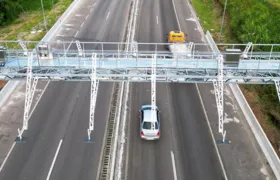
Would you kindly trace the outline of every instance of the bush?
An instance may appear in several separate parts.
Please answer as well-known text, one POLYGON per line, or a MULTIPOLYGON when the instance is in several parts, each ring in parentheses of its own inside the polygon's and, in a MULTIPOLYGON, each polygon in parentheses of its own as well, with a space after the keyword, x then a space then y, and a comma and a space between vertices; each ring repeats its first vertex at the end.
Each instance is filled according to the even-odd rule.
MULTIPOLYGON (((18 18, 21 12, 28 11, 33 11, 41 9, 41 1, 39 0, 0 0, 0 26, 6 25, 7 24, 13 21, 17 18, 18 18)), ((44 0, 46 1, 43 1, 44 9, 47 10, 51 8, 52 4, 52 0, 47 0, 49 1, 44 0)), ((53 0, 55 4, 56 1, 57 0, 53 0)))
MULTIPOLYGON (((240 42, 245 43, 251 42, 261 44, 279 44, 280 40, 279 30, 280 28, 280 9, 276 6, 271 4, 267 1, 253 0, 235 0, 233 1, 229 1, 227 7, 227 12, 229 16, 230 20, 230 24, 233 36, 240 42)), ((263 109, 262 110, 268 117, 275 126, 280 129, 280 108, 279 101, 276 90, 275 85, 246 85, 244 88, 249 89, 255 88, 253 89, 258 93, 259 97, 259 104, 261 104, 263 109)), ((218 0, 223 6, 224 4, 224 0, 218 0)), ((260 50, 268 51, 271 49, 267 49, 263 48, 260 50)), ((280 49, 274 48, 274 51, 279 51, 280 49)))
MULTIPOLYGON (((250 42, 262 44, 260 43, 267 43, 276 44, 280 42, 279 30, 280 28, 280 9, 272 5, 268 1, 250 0, 236 0, 232 1, 229 1, 227 8, 230 19, 230 24, 233 31, 233 34, 240 42, 245 43, 250 42)), ((224 0, 220 0, 221 3, 224 4, 224 0)))

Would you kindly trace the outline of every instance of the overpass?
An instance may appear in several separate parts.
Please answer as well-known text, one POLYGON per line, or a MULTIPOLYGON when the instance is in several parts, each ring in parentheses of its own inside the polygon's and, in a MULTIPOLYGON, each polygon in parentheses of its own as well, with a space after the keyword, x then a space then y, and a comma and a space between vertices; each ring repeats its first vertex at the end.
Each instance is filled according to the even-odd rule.
MULTIPOLYGON (((146 43, 128 42, 124 43, 92 42, 83 42, 75 41, 77 50, 69 50, 65 48, 68 43, 71 46, 73 42, 36 42, 28 41, 24 42, 20 40, 18 42, 22 49, 5 49, 3 56, 5 60, 4 66, 0 68, 0 78, 6 80, 26 80, 26 96, 23 128, 19 131, 19 140, 22 141, 22 135, 23 131, 28 129, 28 120, 30 107, 38 80, 91 81, 91 99, 90 116, 88 134, 88 140, 91 141, 91 132, 94 128, 94 112, 98 86, 100 80, 105 81, 123 81, 152 82, 151 101, 154 108, 156 101, 156 82, 202 83, 213 83, 214 87, 219 119, 219 131, 223 136, 223 143, 225 140, 225 132, 223 126, 223 83, 230 83, 257 84, 275 84, 279 98, 280 100, 280 90, 279 86, 280 78, 280 52, 274 52, 280 48, 280 44, 252 44, 251 42, 247 44, 216 44, 208 30, 205 36, 208 43, 196 43, 190 42, 186 44, 188 52, 171 53, 167 51, 158 51, 158 47, 167 47, 169 43, 146 43), (153 46, 155 51, 142 51, 137 49, 144 46, 153 46), (35 45, 35 49, 28 49, 28 45, 35 45), (260 51, 264 49, 269 51, 260 51), (123 50, 125 46, 127 49, 123 50), (222 51, 219 49, 226 49, 222 51)), ((15 48, 15 41, 2 41, 8 48, 11 43, 15 48)))

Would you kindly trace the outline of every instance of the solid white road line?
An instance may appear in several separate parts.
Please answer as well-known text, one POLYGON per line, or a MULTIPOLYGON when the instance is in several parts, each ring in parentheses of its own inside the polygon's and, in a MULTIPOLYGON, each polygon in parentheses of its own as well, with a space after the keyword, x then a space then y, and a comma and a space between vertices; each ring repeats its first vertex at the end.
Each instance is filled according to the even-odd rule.
POLYGON ((218 156, 219 161, 222 168, 223 173, 225 178, 225 180, 228 180, 224 166, 220 155, 219 151, 217 147, 217 143, 216 145, 215 140, 213 132, 208 118, 207 113, 205 109, 205 107, 200 93, 197 83, 196 84, 196 88, 198 92, 199 97, 201 105, 202 105, 203 111, 207 121, 208 126, 210 130, 210 132, 213 142, 216 152, 218 156))
POLYGON ((180 32, 181 31, 180 24, 178 19, 177 12, 175 7, 174 0, 172 0, 173 6, 175 13, 175 14, 179 28, 180 32))
POLYGON ((170 151, 171 153, 172 164, 173 168, 174 180, 177 180, 177 175, 176 168, 174 155, 173 151, 170 151))
POLYGON ((107 20, 110 14, 110 12, 109 12, 106 18, 106 20, 107 20))
POLYGON ((157 23, 158 25, 158 16, 156 16, 157 23))
POLYGON ((94 3, 94 7, 96 4, 97 3, 94 3))
POLYGON ((84 24, 84 21, 81 25, 81 28, 84 24))
POLYGON ((41 95, 35 104, 31 112, 30 111, 30 115, 28 120, 28 122, 33 113, 41 98, 46 90, 46 89, 48 86, 50 82, 49 80, 48 82, 43 90, 41 95))
POLYGON ((89 15, 87 15, 85 19, 86 20, 87 19, 89 15))
POLYGON ((12 145, 12 146, 4 160, 0 168, 0 172, 1 172, 6 162, 14 147, 16 143, 15 141, 12 145))
POLYGON ((50 178, 50 174, 51 176, 52 170, 53 168, 58 154, 62 143, 63 141, 63 139, 60 140, 60 141, 56 152, 52 163, 47 177, 46 180, 49 180, 50 178))
MULTIPOLYGON (((16 144, 16 142, 14 142, 11 147, 9 151, 2 164, 1 163, 0 172, 1 172, 5 164, 13 149, 16 144)), ((30 113, 30 117, 31 117, 35 109, 44 93, 46 89, 49 84, 50 81, 48 81, 48 82, 44 89, 43 90, 41 95, 35 104, 31 112, 30 113)), ((29 122, 29 119, 28 120, 29 122)))

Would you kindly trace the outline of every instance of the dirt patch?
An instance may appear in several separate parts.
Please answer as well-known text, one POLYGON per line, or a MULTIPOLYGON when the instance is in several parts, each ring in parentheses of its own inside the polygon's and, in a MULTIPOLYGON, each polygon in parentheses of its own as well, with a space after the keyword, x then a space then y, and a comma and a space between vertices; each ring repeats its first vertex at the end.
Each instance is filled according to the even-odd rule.
POLYGON ((257 92, 250 90, 250 91, 241 86, 240 87, 246 99, 250 106, 256 117, 263 129, 267 137, 268 138, 279 157, 280 157, 280 153, 278 145, 280 142, 280 133, 278 129, 270 123, 268 115, 267 115, 261 111, 264 109, 260 103, 259 102, 259 97, 257 92))
POLYGON ((7 81, 0 80, 0 90, 4 87, 7 82, 7 81))

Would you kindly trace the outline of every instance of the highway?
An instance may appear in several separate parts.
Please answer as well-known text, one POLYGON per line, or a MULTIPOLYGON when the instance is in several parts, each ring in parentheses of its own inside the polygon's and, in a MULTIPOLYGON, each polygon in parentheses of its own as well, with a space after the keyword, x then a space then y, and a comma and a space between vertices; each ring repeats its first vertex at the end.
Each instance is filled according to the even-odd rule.
MULTIPOLYGON (((84 143, 84 138, 87 137, 87 130, 89 122, 90 82, 50 82, 29 121, 29 129, 22 135, 27 138, 27 143, 16 144, 5 165, 0 174, 0 179, 3 180, 11 179, 15 180, 32 179, 46 179, 51 171, 50 179, 68 179, 96 179, 98 171, 106 124, 108 117, 113 84, 111 83, 100 83, 99 87, 95 117, 95 130, 92 135, 96 142, 90 144, 84 143), (61 144, 55 162, 54 158, 60 142, 61 144), (54 164, 52 171, 50 169, 53 162, 54 164)), ((69 41, 77 39, 81 41, 122 41, 129 8, 129 0, 117 1, 103 1, 99 0, 93 1, 87 0, 82 2, 82 5, 76 8, 74 13, 68 17, 67 21, 53 40, 65 40, 69 41)), ((74 49, 75 47, 73 43, 69 49, 74 49)))
MULTIPOLYGON (((138 111, 141 105, 151 103, 151 87, 150 83, 133 83, 131 86, 130 104, 131 110, 129 115, 128 144, 126 179, 128 180, 132 179, 163 180, 178 179, 182 180, 189 179, 195 179, 199 180, 210 179, 216 180, 223 179, 223 175, 220 163, 210 133, 195 84, 173 84, 157 83, 157 104, 161 112, 161 139, 158 141, 145 141, 140 139, 138 111), (175 162, 172 161, 172 152, 174 155, 175 162), (176 170, 176 175, 173 174, 176 170)), ((140 15, 137 20, 139 25, 136 32, 136 42, 166 42, 167 38, 165 34, 172 30, 179 30, 179 26, 177 22, 172 0, 153 1, 141 0, 140 15)), ((201 36, 198 31, 193 30, 194 24, 187 25, 186 19, 179 18, 180 26, 181 30, 188 33, 188 41, 201 42, 201 36)), ((182 17, 191 17, 190 10, 184 1, 174 0, 176 11, 182 17)), ((137 47, 142 50, 154 50, 153 46, 137 47)), ((165 47, 158 47, 157 50, 165 50, 165 47)))
MULTIPOLYGON (((35 109, 29 121, 29 129, 22 135, 28 139, 26 143, 16 144, 2 170, 0 174, 0 180, 13 179, 49 179, 67 179, 94 179, 98 177, 106 124, 108 119, 113 83, 100 82, 95 117, 95 130, 92 135, 96 142, 89 144, 83 143, 84 138, 88 136, 86 132, 88 127, 90 95, 90 82, 51 82, 45 85, 47 88, 35 109)), ((127 180, 148 179, 155 180, 174 179, 178 180, 193 179, 211 179, 215 180, 224 179, 222 169, 217 155, 204 112, 204 108, 201 103, 199 93, 195 84, 175 84, 157 83, 157 104, 161 111, 162 128, 161 139, 157 141, 144 141, 140 139, 138 111, 141 105, 151 103, 151 88, 150 83, 131 83, 129 93, 127 145, 126 150, 125 175, 127 180)), ((96 41, 100 42, 105 41, 115 42, 124 41, 126 22, 131 1, 127 0, 118 1, 84 0, 76 8, 52 40, 65 40, 73 42, 65 48, 71 50, 76 49, 75 40, 91 42, 96 41)), ((140 0, 135 38, 136 42, 166 42, 166 34, 171 30, 176 30, 180 29, 188 34, 187 41, 202 42, 202 36, 198 29, 186 0, 158 0, 152 1, 140 0), (173 1, 175 5, 173 9, 173 1)), ((222 146, 227 150, 223 152, 222 157, 226 165, 226 169, 232 179, 258 179, 262 173, 259 167, 263 167, 258 158, 264 154, 257 154, 251 138, 244 132, 243 124, 228 132, 235 135, 234 146, 222 146)), ((214 131, 214 135, 217 135, 217 113, 212 85, 198 85, 210 123, 214 131)), ((155 50, 153 45, 137 47, 141 50, 155 50)), ((85 45, 86 50, 101 49, 101 46, 85 45)), ((108 50, 112 49, 116 50, 117 46, 105 45, 104 49, 108 50)), ((161 51, 167 49, 159 45, 156 50, 161 51)), ((231 116, 231 111, 228 107, 224 110, 231 116)), ((40 81, 40 89, 44 89, 44 83, 40 81)), ((54 48, 63 48, 61 45, 54 48)))

